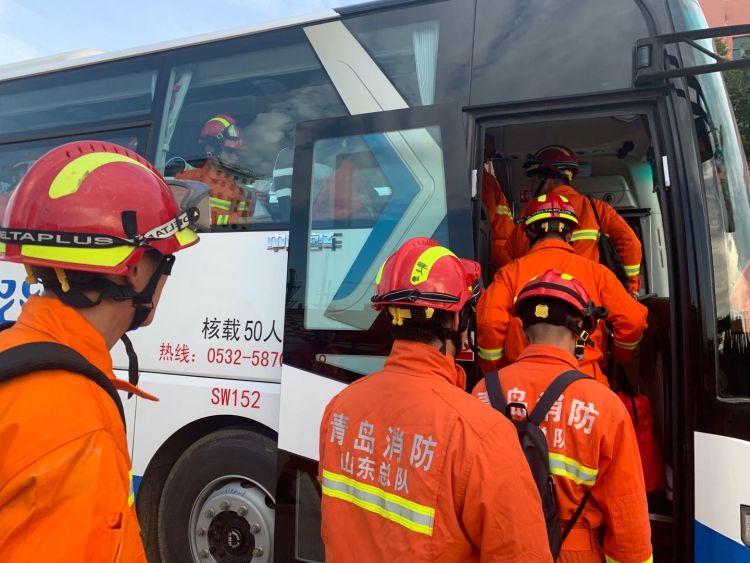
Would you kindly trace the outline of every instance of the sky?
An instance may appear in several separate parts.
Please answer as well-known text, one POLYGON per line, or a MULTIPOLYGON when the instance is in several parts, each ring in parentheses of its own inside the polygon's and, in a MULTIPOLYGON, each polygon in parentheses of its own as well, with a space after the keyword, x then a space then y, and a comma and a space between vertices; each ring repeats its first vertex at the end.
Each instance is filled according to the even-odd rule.
POLYGON ((311 14, 328 9, 361 3, 365 0, 128 0, 124 1, 102 0, 92 2, 84 0, 0 0, 0 65, 81 49, 113 51, 184 37, 272 21, 298 15, 311 14))

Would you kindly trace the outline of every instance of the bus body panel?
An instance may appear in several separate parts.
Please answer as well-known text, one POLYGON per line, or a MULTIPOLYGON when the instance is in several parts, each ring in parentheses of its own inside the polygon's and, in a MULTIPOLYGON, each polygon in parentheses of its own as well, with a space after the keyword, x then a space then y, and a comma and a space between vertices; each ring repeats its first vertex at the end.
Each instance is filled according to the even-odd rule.
POLYGON ((713 434, 694 432, 695 474, 695 561, 703 562, 724 561, 750 561, 750 495, 750 480, 747 475, 750 464, 750 442, 713 434))
POLYGON ((130 402, 137 402, 137 416, 129 430, 133 444, 131 452, 134 476, 139 483, 156 452, 173 435, 191 423, 212 417, 231 416, 252 420, 274 432, 278 431, 280 387, 278 383, 268 383, 201 377, 183 377, 171 374, 147 373, 142 375, 139 386, 159 398, 158 402, 133 397, 130 402))
MULTIPOLYGON (((172 276, 168 280, 152 324, 129 334, 138 355, 140 371, 273 382, 279 382, 281 373, 287 250, 277 242, 285 242, 287 233, 283 231, 262 232, 202 233, 200 243, 186 252, 177 254, 172 276)), ((127 357, 121 344, 113 349, 114 366, 123 369, 127 368, 127 357)))

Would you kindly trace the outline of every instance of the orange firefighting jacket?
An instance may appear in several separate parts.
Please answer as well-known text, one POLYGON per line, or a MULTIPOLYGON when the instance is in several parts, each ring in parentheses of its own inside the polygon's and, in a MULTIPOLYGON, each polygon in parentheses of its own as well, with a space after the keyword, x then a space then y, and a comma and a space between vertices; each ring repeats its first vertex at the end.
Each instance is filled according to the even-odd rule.
POLYGON ((488 170, 486 165, 482 178, 482 201, 491 217, 491 256, 494 263, 499 266, 506 263, 510 260, 505 254, 505 248, 507 241, 515 226, 510 206, 497 180, 488 170))
MULTIPOLYGON (((582 283, 596 304, 605 306, 608 311, 607 322, 611 324, 614 333, 612 345, 622 350, 614 350, 616 356, 625 359, 637 346, 646 327, 647 309, 628 294, 612 272, 605 267, 577 254, 570 245, 559 239, 548 239, 536 242, 529 254, 508 264, 496 273, 493 281, 480 299, 477 308, 477 344, 479 348, 480 365, 484 373, 514 361, 526 344, 520 319, 510 316, 515 298, 526 283, 534 277, 554 268, 571 275, 582 283)), ((606 379, 598 365, 604 351, 603 323, 601 321, 591 337, 595 347, 586 346, 580 369, 606 384, 606 379)))
MULTIPOLYGON (((640 284, 639 276, 642 257, 642 246, 636 234, 612 206, 600 200, 593 199, 600 220, 602 232, 609 236, 625 266, 625 270, 629 278, 629 291, 638 291, 640 284)), ((598 238, 600 234, 597 221, 588 198, 580 194, 571 187, 566 185, 552 189, 551 193, 568 198, 574 209, 579 222, 577 229, 573 232, 572 241, 577 254, 598 262, 599 258, 598 238)), ((516 259, 527 254, 529 250, 529 242, 523 231, 523 225, 517 225, 507 241, 506 250, 509 259, 516 259)))
MULTIPOLYGON (((21 376, 0 385, 0 552, 5 563, 24 563, 34 561, 100 561, 129 563, 146 561, 134 506, 130 459, 124 427, 115 403, 96 383, 81 375, 59 370, 49 370, 21 376)), ((0 350, 30 342, 56 342, 74 349, 111 377, 117 388, 151 397, 112 374, 112 361, 101 334, 75 310, 52 298, 32 296, 23 308, 16 324, 0 333, 0 350)))
MULTIPOLYGON (((591 488, 591 497, 565 543, 559 561, 603 561, 601 547, 608 560, 623 563, 651 562, 650 527, 645 487, 637 442, 631 420, 621 400, 610 390, 592 380, 584 379, 572 383, 553 406, 541 426, 545 430, 550 454, 550 468, 556 485, 559 517, 563 528, 582 500, 586 488, 591 488), (601 526, 605 528, 603 546, 597 545, 601 526)), ((536 344, 528 346, 515 363, 499 371, 501 386, 509 402, 525 403, 531 413, 540 395, 559 374, 572 369, 578 369, 578 362, 571 354, 557 347, 536 344)), ((489 405, 484 379, 473 389, 473 394, 489 405)))
POLYGON ((225 225, 241 223, 247 223, 247 219, 253 216, 254 208, 254 201, 246 196, 242 189, 237 186, 232 175, 227 172, 211 166, 208 159, 202 167, 183 171, 175 175, 175 179, 201 181, 209 186, 210 197, 211 225, 225 225))
POLYGON ((383 370, 353 383, 330 401, 321 421, 319 477, 322 487, 322 530, 327 562, 379 563, 384 561, 497 562, 522 562, 551 561, 539 495, 510 421, 464 392, 465 374, 453 361, 429 345, 397 340, 383 370))

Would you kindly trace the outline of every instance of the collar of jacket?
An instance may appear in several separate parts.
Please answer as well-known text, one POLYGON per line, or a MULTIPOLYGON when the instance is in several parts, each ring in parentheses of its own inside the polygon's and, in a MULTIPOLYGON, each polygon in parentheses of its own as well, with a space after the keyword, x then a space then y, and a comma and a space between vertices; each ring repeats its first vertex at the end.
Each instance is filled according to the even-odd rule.
POLYGON ((557 195, 566 197, 570 200, 582 197, 574 188, 569 185, 562 185, 553 189, 548 192, 557 195))
POLYGON ((158 401, 158 398, 132 385, 128 381, 117 378, 113 372, 112 360, 103 337, 93 325, 75 309, 54 298, 32 295, 22 308, 15 327, 40 334, 38 338, 33 338, 28 341, 50 341, 65 345, 79 353, 111 379, 115 387, 119 390, 135 394, 143 398, 158 401))
POLYGON ((563 349, 555 346, 540 344, 529 344, 521 353, 515 362, 531 361, 535 363, 545 363, 553 365, 561 365, 563 369, 579 369, 579 363, 575 356, 563 349))
POLYGON ((391 352, 385 363, 385 369, 399 372, 405 375, 433 379, 444 379, 453 385, 465 389, 466 383, 466 375, 462 367, 456 364, 453 357, 444 355, 435 347, 425 344, 403 340, 396 340, 393 345, 391 352))
POLYGON ((530 253, 538 252, 543 250, 552 249, 556 249, 561 250, 572 253, 576 253, 575 252, 574 248, 568 243, 564 241, 557 238, 551 238, 539 242, 533 245, 534 246, 530 249, 530 253))

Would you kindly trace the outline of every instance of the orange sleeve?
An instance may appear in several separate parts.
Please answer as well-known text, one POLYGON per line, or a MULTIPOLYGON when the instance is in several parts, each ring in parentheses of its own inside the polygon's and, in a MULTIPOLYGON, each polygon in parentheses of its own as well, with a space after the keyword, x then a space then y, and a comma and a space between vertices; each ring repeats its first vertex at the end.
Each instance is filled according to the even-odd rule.
POLYGON ((464 467, 466 487, 461 520, 471 541, 480 548, 480 562, 553 562, 547 543, 547 533, 539 495, 527 462, 523 455, 516 433, 509 421, 500 420, 478 440, 464 467))
POLYGON ((499 368, 503 355, 503 349, 509 325, 513 300, 513 292, 511 283, 514 267, 510 264, 497 272, 493 281, 486 292, 482 295, 477 306, 477 345, 479 349, 479 358, 480 367, 483 373, 499 368))
POLYGON ((11 479, 0 492, 0 550, 3 554, 3 561, 10 563, 41 560, 54 561, 85 561, 146 562, 130 486, 129 461, 117 447, 113 437, 105 430, 98 430, 73 440, 54 450, 11 479))
POLYGON ((598 200, 593 200, 602 221, 602 229, 610 238, 624 264, 626 273, 629 279, 629 290, 637 292, 640 286, 640 268, 642 260, 642 244, 635 233, 628 224, 617 212, 614 208, 605 202, 598 200))
POLYGON ((605 267, 598 267, 601 277, 599 283, 602 293, 602 303, 608 310, 607 322, 612 325, 614 353, 617 359, 628 361, 633 351, 638 345, 647 326, 648 309, 627 293, 614 274, 605 267))
POLYGON ((650 526, 646 493, 639 451, 633 426, 625 407, 619 400, 611 400, 611 426, 602 436, 599 472, 592 493, 603 515, 605 532, 604 543, 604 550, 608 559, 626 562, 647 562, 652 555, 650 526))
POLYGON ((491 254, 493 262, 500 267, 510 261, 504 251, 508 239, 513 230, 515 225, 509 204, 497 180, 490 173, 484 172, 482 182, 483 200, 491 218, 491 254))

